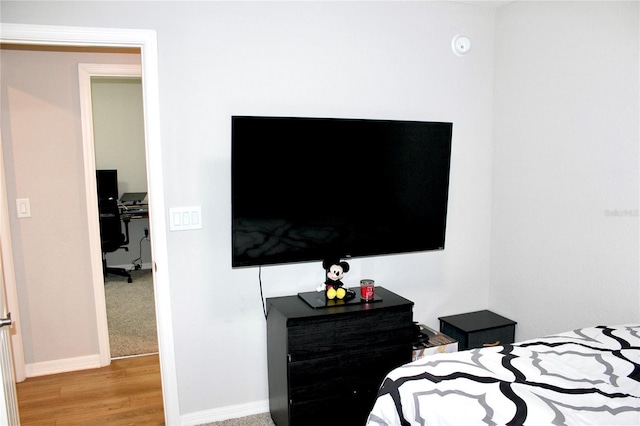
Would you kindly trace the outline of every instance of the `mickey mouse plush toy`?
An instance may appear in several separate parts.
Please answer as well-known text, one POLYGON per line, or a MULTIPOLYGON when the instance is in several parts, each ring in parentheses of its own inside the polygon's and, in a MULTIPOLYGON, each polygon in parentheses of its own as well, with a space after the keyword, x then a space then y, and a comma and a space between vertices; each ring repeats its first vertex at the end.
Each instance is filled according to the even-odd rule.
POLYGON ((355 297, 356 293, 352 290, 343 288, 343 284, 341 281, 345 273, 349 271, 349 263, 337 259, 327 259, 323 261, 323 267, 326 272, 326 278, 324 288, 327 299, 331 300, 335 299, 342 300, 349 300, 355 297))

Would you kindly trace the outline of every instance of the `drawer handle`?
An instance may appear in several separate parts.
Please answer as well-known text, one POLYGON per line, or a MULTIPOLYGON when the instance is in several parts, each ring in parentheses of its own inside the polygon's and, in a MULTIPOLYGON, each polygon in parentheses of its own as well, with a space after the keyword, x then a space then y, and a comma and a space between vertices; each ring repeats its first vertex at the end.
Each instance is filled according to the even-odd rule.
POLYGON ((482 345, 485 347, 491 347, 498 346, 500 345, 500 341, 499 340, 493 343, 486 343, 482 345))

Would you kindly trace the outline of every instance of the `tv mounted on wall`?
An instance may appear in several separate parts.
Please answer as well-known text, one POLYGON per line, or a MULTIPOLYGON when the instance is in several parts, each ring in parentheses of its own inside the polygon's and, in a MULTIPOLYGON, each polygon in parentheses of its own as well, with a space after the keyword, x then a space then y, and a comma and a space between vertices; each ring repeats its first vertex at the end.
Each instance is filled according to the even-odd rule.
POLYGON ((444 249, 452 136, 452 123, 417 121, 315 118, 232 116, 231 182, 232 204, 232 266, 237 267, 287 263, 444 249))

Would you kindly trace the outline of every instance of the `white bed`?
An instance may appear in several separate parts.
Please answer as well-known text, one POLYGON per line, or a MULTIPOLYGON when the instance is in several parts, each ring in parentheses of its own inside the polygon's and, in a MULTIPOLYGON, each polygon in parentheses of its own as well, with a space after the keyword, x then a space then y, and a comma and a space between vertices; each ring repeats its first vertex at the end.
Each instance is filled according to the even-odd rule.
POLYGON ((367 426, 394 425, 547 425, 552 424, 581 425, 640 425, 640 325, 591 327, 503 346, 431 355, 395 369, 385 378, 367 422, 367 426))

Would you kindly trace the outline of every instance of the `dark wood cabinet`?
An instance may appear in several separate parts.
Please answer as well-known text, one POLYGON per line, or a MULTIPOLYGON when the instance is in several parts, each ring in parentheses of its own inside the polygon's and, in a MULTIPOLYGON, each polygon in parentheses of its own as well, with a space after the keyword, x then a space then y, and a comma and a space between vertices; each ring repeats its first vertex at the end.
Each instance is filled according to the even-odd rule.
POLYGON ((372 303, 354 303, 314 309, 298 296, 267 298, 267 331, 269 394, 271 416, 277 426, 306 426, 336 424, 364 425, 382 380, 391 369, 411 361, 414 332, 412 302, 382 287, 376 287, 376 297, 382 299, 372 303))
POLYGON ((473 312, 443 317, 439 317, 440 323, 440 331, 445 334, 459 341, 459 350, 463 350, 477 348, 510 344, 514 342, 515 330, 516 322, 487 310, 473 312))

